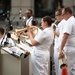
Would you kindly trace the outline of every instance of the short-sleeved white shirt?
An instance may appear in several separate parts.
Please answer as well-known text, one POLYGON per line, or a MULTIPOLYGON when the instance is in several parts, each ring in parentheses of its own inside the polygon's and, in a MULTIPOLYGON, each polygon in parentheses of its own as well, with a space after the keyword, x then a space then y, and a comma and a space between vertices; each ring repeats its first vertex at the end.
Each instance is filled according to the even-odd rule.
POLYGON ((59 43, 58 48, 60 45, 62 40, 63 34, 63 32, 65 25, 66 20, 64 18, 58 25, 58 30, 59 34, 58 41, 59 43))
MULTIPOLYGON (((0 46, 3 46, 4 44, 5 41, 6 43, 7 35, 4 35, 0 40, 0 46)), ((11 38, 7 38, 10 40, 8 41, 7 39, 7 42, 12 44, 13 47, 15 45, 13 40, 11 38)))
POLYGON ((75 20, 74 16, 72 16, 66 21, 65 25, 65 29, 64 27, 63 33, 68 33, 70 35, 67 41, 66 45, 69 46, 75 46, 75 20))
MULTIPOLYGON (((54 42, 54 49, 55 51, 58 47, 58 36, 55 35, 54 42)), ((56 32, 58 32, 58 24, 56 27, 56 32)))
POLYGON ((39 46, 34 46, 33 49, 36 50, 48 50, 49 49, 51 44, 52 44, 54 36, 54 35, 53 31, 51 27, 45 29, 36 36, 35 37, 34 39, 41 44, 37 45, 39 46))

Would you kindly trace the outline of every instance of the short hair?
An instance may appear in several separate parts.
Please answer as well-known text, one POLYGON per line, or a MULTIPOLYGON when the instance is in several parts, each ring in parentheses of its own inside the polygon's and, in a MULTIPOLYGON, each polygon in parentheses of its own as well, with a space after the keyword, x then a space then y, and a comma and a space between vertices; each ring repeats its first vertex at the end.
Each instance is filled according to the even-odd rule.
POLYGON ((4 32, 4 28, 0 27, 0 34, 2 34, 3 36, 4 32))
POLYGON ((65 13, 69 12, 67 13, 72 14, 72 11, 70 7, 64 7, 66 8, 62 8, 64 9, 64 13, 65 13))
POLYGON ((49 16, 45 16, 44 18, 43 16, 43 21, 48 23, 49 26, 51 26, 52 22, 52 18, 49 16))
POLYGON ((39 25, 38 24, 38 20, 37 19, 33 19, 32 21, 32 25, 35 26, 39 25))
POLYGON ((31 9, 29 8, 30 9, 26 9, 31 12, 31 15, 33 13, 31 9))
POLYGON ((59 13, 57 14, 60 15, 62 14, 62 9, 57 9, 54 11, 59 13))

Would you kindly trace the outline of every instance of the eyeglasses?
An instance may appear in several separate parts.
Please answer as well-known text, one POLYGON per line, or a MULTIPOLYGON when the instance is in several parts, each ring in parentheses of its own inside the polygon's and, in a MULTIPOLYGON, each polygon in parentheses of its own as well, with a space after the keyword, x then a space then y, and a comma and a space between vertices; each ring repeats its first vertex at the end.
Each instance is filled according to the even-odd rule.
POLYGON ((54 16, 58 16, 62 14, 57 14, 54 16))
POLYGON ((63 13, 62 16, 63 16, 67 13, 63 13))

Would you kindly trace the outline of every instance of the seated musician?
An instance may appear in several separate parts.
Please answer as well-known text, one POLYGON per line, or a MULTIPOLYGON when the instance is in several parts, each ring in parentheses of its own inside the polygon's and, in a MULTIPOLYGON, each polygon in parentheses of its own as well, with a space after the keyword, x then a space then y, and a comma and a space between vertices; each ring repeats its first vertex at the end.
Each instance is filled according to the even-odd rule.
POLYGON ((7 44, 8 43, 9 44, 10 42, 12 46, 14 46, 14 42, 13 41, 10 37, 12 37, 8 34, 5 34, 5 32, 4 28, 0 27, 0 46, 3 46, 7 44), (9 41, 8 42, 8 40, 9 40, 9 41))

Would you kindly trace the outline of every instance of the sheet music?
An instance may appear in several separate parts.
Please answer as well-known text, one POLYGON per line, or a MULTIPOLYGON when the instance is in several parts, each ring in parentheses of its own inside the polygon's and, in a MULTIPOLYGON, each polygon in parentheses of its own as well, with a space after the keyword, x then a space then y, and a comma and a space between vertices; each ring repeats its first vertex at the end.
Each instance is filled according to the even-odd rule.
POLYGON ((6 47, 2 48, 2 49, 11 54, 12 54, 12 50, 11 52, 8 47, 6 47))
POLYGON ((9 47, 11 48, 7 47, 2 48, 9 53, 12 54, 13 54, 17 56, 21 56, 19 55, 26 53, 24 51, 17 47, 9 47))
POLYGON ((31 54, 32 48, 33 47, 28 46, 28 45, 21 42, 20 44, 16 44, 17 46, 25 50, 28 50, 31 54))
POLYGON ((24 53, 24 51, 17 47, 12 47, 8 49, 12 50, 11 51, 19 55, 22 55, 20 54, 24 53))

